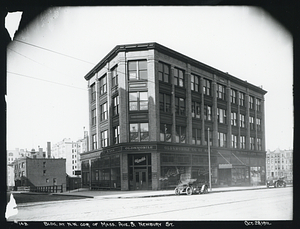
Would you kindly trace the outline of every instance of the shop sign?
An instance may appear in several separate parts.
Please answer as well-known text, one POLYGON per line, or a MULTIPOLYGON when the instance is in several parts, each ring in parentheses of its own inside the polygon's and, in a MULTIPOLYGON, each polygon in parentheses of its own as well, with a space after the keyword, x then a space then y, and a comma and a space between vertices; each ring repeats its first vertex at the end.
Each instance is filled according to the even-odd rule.
POLYGON ((156 150, 156 146, 154 145, 147 145, 145 146, 128 146, 124 147, 123 145, 122 150, 156 150))
POLYGON ((203 149, 201 148, 183 147, 171 146, 164 146, 163 148, 164 150, 175 151, 186 151, 203 152, 203 149))
POLYGON ((232 164, 219 164, 219 169, 231 169, 232 168, 232 164))
POLYGON ((135 159, 134 162, 137 164, 146 160, 146 157, 145 156, 139 159, 135 159))
POLYGON ((103 150, 103 154, 108 154, 120 151, 120 147, 115 147, 117 148, 114 148, 103 150))

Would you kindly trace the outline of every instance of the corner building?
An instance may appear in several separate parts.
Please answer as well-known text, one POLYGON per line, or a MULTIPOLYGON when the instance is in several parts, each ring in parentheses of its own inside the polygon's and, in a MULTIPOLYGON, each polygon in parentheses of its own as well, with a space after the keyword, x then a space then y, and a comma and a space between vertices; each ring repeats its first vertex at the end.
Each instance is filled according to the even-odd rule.
POLYGON ((88 82, 89 93, 90 135, 90 151, 81 154, 82 172, 82 185, 91 189, 142 190, 157 190, 174 188, 181 179, 192 178, 208 182, 208 142, 210 142, 210 155, 212 178, 212 187, 224 186, 265 184, 266 170, 264 99, 266 91, 260 88, 161 45, 157 43, 142 43, 144 44, 118 45, 99 62, 85 77, 88 82))

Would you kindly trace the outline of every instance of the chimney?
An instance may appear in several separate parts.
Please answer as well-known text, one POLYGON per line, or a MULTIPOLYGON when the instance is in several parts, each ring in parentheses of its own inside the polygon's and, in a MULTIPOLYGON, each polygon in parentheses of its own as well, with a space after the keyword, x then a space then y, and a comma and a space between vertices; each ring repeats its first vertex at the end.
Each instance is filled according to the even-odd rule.
POLYGON ((48 158, 51 158, 51 142, 47 142, 47 154, 48 158))

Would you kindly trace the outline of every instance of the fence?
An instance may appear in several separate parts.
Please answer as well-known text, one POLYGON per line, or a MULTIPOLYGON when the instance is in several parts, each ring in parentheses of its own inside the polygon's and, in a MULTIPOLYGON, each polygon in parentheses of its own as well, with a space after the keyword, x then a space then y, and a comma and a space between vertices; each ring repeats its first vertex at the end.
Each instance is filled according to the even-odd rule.
POLYGON ((19 186, 18 188, 17 186, 17 191, 28 192, 30 191, 30 187, 28 186, 19 186))
POLYGON ((54 185, 52 186, 42 186, 30 187, 30 191, 33 192, 39 192, 54 193, 63 192, 63 185, 54 185))

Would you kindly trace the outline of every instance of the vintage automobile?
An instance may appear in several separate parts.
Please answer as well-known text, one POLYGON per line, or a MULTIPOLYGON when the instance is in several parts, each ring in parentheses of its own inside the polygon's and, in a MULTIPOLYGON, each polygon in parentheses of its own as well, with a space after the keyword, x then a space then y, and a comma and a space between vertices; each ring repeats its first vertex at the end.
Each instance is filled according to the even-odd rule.
POLYGON ((286 180, 285 182, 284 177, 280 177, 279 179, 273 179, 267 180, 267 185, 268 189, 270 187, 276 187, 274 188, 282 187, 286 187, 286 180))
POLYGON ((208 185, 205 183, 201 182, 197 182, 197 179, 191 179, 187 181, 182 181, 180 182, 175 189, 175 194, 177 195, 184 194, 191 195, 196 193, 197 194, 204 194, 208 193, 208 185))

